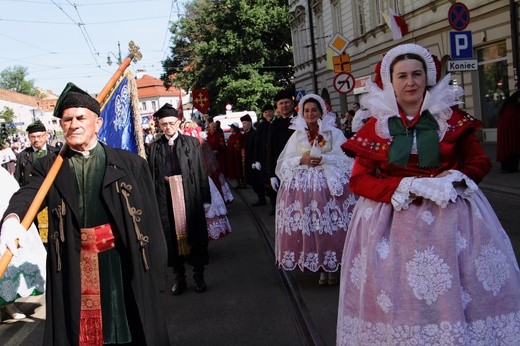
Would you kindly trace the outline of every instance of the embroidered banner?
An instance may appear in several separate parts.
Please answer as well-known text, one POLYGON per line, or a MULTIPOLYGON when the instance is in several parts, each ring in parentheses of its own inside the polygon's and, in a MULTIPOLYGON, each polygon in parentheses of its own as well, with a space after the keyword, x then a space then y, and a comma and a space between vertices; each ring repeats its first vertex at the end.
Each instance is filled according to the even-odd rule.
POLYGON ((100 140, 111 147, 118 148, 134 152, 144 156, 144 141, 141 127, 138 96, 134 78, 128 70, 115 86, 112 92, 101 105, 101 117, 103 117, 104 121, 98 135, 100 140))
POLYGON ((194 89, 192 92, 193 102, 193 106, 202 113, 207 113, 205 112, 209 109, 210 103, 209 93, 208 89, 194 89))

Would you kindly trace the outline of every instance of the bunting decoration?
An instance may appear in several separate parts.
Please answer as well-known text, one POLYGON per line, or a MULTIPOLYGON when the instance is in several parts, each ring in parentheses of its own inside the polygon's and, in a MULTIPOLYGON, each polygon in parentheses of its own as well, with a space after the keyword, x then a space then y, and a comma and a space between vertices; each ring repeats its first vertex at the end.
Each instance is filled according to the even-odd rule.
POLYGON ((210 104, 209 92, 208 89, 195 89, 192 91, 193 103, 194 107, 200 111, 201 113, 205 114, 209 108, 210 104))
POLYGON ((406 22, 403 17, 396 14, 393 10, 389 8, 387 13, 382 13, 384 19, 391 31, 393 40, 398 40, 405 35, 409 33, 408 26, 406 22))
POLYGON ((125 73, 116 84, 110 93, 101 105, 101 116, 104 120, 103 124, 98 135, 100 140, 104 143, 112 147, 118 148, 137 153, 142 157, 146 157, 140 117, 139 104, 135 79, 129 70, 125 73))

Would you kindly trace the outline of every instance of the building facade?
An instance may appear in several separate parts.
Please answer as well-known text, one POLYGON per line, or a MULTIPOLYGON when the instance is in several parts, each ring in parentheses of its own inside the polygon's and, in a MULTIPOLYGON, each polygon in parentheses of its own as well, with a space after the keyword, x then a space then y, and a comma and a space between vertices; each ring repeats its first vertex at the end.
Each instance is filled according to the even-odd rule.
POLYGON ((58 119, 53 116, 54 108, 59 97, 51 93, 45 93, 41 98, 23 94, 13 91, 4 89, 0 89, 0 110, 3 110, 7 108, 13 110, 13 121, 16 128, 22 133, 24 133, 27 126, 36 120, 40 120, 48 130, 60 130, 58 119))
MULTIPOLYGON (((458 67, 452 73, 452 83, 462 86, 465 91, 462 108, 483 121, 482 139, 486 141, 496 141, 497 114, 504 100, 516 90, 518 81, 516 76, 518 48, 517 16, 518 0, 470 0, 456 2, 451 0, 289 0, 289 19, 291 26, 294 53, 295 79, 296 90, 301 94, 313 92, 329 98, 333 112, 343 113, 350 109, 354 102, 358 102, 366 91, 362 86, 362 80, 374 77, 374 67, 386 51, 399 44, 414 43, 424 46, 442 62, 442 75, 446 74, 451 61, 460 56, 452 57, 452 32, 463 33, 472 40, 470 60, 478 60, 474 71, 458 67), (350 56, 350 73, 356 81, 354 88, 346 93, 338 92, 333 84, 337 73, 332 70, 330 43, 337 33, 349 41, 344 53, 350 56), (395 11, 406 23, 409 31, 399 39, 394 40, 384 15, 395 11), (460 3, 468 10, 467 26, 463 28, 448 19, 460 3)), ((333 51, 331 56, 339 54, 333 51)))
POLYGON ((191 98, 191 93, 174 87, 167 89, 165 88, 161 79, 145 74, 136 79, 140 108, 141 117, 143 118, 143 124, 145 128, 148 121, 152 120, 152 115, 166 103, 170 103, 173 107, 178 108, 181 101, 184 117, 188 119, 195 117, 202 118, 202 114, 192 107, 191 98))

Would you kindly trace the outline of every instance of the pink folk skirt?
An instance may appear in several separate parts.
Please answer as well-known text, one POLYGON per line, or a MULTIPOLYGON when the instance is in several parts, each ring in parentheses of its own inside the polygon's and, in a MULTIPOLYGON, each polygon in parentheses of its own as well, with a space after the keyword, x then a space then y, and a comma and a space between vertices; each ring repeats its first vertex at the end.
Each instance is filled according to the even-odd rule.
POLYGON ((510 241, 486 198, 479 189, 470 199, 459 198, 444 209, 427 200, 417 205, 411 204, 407 210, 395 211, 391 205, 361 198, 354 211, 343 253, 337 331, 337 345, 520 345, 520 272, 510 241))
POLYGON ((325 175, 323 170, 319 168, 311 168, 307 170, 297 170, 291 181, 282 183, 277 195, 276 210, 276 226, 275 245, 276 261, 279 267, 285 270, 294 270, 297 266, 300 270, 333 272, 338 271, 341 261, 344 243, 350 218, 356 202, 356 197, 345 184, 342 196, 334 196, 330 194, 325 175))

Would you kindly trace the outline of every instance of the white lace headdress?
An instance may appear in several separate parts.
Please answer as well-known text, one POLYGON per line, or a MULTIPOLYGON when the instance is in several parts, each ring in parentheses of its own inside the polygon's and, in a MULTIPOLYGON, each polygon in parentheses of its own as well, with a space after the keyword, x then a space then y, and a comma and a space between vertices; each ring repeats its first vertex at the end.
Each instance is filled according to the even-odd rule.
POLYGON ((309 99, 313 99, 320 105, 322 112, 322 118, 318 120, 319 129, 319 133, 323 133, 325 131, 330 130, 330 128, 334 126, 336 119, 334 113, 328 111, 325 102, 321 96, 314 94, 307 94, 300 99, 298 107, 298 116, 293 119, 291 124, 289 128, 295 130, 306 131, 307 125, 303 115, 303 109, 304 105, 309 99))
POLYGON ((443 79, 436 83, 437 70, 435 62, 430 52, 424 47, 414 44, 403 44, 393 48, 385 54, 382 60, 380 73, 383 89, 371 81, 367 81, 367 85, 368 93, 360 99, 361 105, 369 111, 371 115, 377 118, 376 128, 376 132, 380 137, 389 139, 391 137, 389 133, 387 122, 388 118, 399 114, 399 110, 391 80, 391 75, 390 68, 393 61, 398 57, 405 54, 415 54, 421 56, 426 64, 427 86, 430 87, 426 92, 421 111, 428 110, 432 114, 439 124, 439 138, 442 139, 447 129, 447 121, 450 117, 452 113, 451 106, 462 103, 457 99, 463 95, 463 90, 458 86, 450 85, 451 75, 447 74, 443 79))

